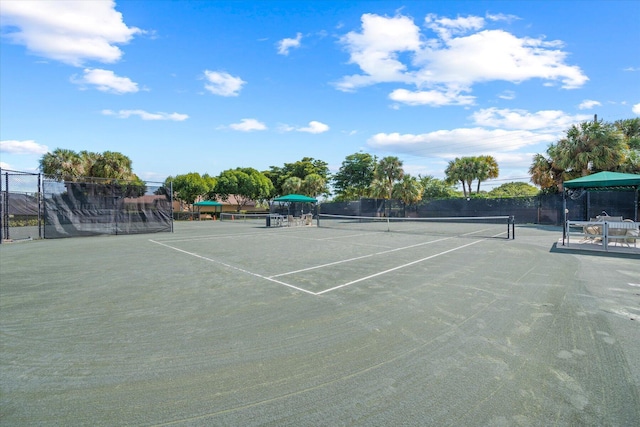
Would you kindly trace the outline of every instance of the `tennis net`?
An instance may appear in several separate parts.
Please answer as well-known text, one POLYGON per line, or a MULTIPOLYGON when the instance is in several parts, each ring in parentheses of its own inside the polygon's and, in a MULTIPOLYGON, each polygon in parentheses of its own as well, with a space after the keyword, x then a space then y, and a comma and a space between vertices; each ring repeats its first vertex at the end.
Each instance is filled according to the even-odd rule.
POLYGON ((394 232, 416 234, 451 235, 465 237, 500 238, 515 239, 515 222, 513 216, 456 217, 422 218, 386 217, 371 217, 319 214, 318 227, 339 229, 378 232, 394 232))

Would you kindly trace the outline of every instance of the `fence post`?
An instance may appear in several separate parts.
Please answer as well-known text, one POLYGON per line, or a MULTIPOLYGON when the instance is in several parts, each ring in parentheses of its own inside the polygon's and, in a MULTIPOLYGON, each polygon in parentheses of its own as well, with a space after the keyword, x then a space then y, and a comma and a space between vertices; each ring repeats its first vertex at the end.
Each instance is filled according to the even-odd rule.
POLYGON ((43 186, 42 175, 40 172, 38 175, 38 182, 37 186, 38 186, 37 192, 38 208, 38 235, 39 239, 43 238, 43 234, 42 229, 43 228, 42 221, 42 192, 43 186))
POLYGON ((3 187, 2 182, 2 170, 0 167, 0 244, 2 244, 2 241, 4 237, 4 197, 2 187, 3 187))
POLYGON ((3 222, 4 232, 3 239, 10 239, 10 233, 9 220, 10 216, 9 211, 9 174, 5 170, 5 185, 4 192, 5 190, 3 201, 4 201, 3 212, 3 222))

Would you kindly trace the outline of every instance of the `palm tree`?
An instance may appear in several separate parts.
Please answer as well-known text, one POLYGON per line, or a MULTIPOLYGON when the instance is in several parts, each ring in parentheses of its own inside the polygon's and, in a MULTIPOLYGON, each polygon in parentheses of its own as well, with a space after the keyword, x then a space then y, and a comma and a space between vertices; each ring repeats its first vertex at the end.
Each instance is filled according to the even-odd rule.
POLYGON ((392 197, 393 187, 396 181, 402 179, 404 172, 402 168, 403 162, 394 156, 389 156, 381 159, 378 164, 375 171, 376 179, 381 181, 384 183, 386 190, 386 198, 389 199, 392 197))
POLYGON ((401 181, 394 186, 393 197, 402 200, 405 205, 415 204, 422 199, 424 188, 418 179, 409 175, 404 175, 401 181))
POLYGON ((614 122, 614 126, 618 132, 620 132, 631 150, 640 150, 640 118, 630 119, 618 120, 614 122))
POLYGON ((387 182, 384 180, 375 178, 371 183, 369 187, 368 192, 369 196, 376 199, 381 199, 385 201, 384 204, 383 214, 388 218, 390 215, 391 206, 387 201, 391 196, 388 189, 387 182), (387 214, 387 206, 388 204, 388 212, 387 214))
POLYGON ((467 197, 465 182, 461 177, 461 173, 458 162, 459 162, 459 158, 449 161, 446 169, 445 170, 446 181, 451 184, 461 182, 463 186, 464 197, 467 197))
POLYGON ((624 162, 624 152, 627 147, 621 134, 617 132, 614 126, 608 123, 595 121, 589 122, 583 122, 579 126, 573 125, 567 132, 566 137, 557 142, 557 147, 554 151, 556 157, 555 162, 566 171, 571 171, 584 176, 596 171, 610 170, 624 162))
POLYGON ((640 173, 640 118, 635 118, 633 119, 617 120, 619 121, 614 122, 614 126, 621 135, 627 145, 627 149, 625 151, 625 160, 614 170, 618 172, 637 174, 640 173))
POLYGON ((43 174, 56 176, 65 181, 73 181, 77 178, 84 175, 83 164, 81 157, 75 151, 58 148, 51 152, 44 154, 40 160, 40 169, 43 174))
POLYGON ((553 171, 551 160, 547 159, 543 154, 537 154, 533 156, 533 161, 528 171, 531 176, 530 181, 543 189, 551 188, 557 184, 556 177, 553 171))
POLYGON ((476 168, 475 163, 472 157, 465 157, 461 158, 456 158, 448 163, 445 173, 448 182, 454 183, 458 182, 462 182, 463 192, 465 197, 471 194, 471 186, 472 182, 475 177, 475 170, 476 168), (467 186, 468 188, 468 194, 467 191, 467 186))
MULTIPOLYGON (((383 158, 382 158, 376 166, 374 173, 375 177, 370 186, 370 192, 373 197, 388 200, 393 197, 394 184, 404 176, 404 172, 402 168, 403 162, 394 156, 388 156, 383 158)), ((389 212, 387 214, 389 217, 391 207, 390 203, 385 203, 388 207, 389 212)))
POLYGON ((283 182, 282 186, 282 190, 284 194, 296 194, 301 192, 303 181, 299 177, 293 176, 288 178, 283 182))
MULTIPOLYGON (((119 180, 128 180, 133 178, 132 167, 132 161, 126 156, 117 152, 107 151, 96 156, 91 169, 91 176, 119 180)), ((87 153, 87 157, 91 159, 93 153, 87 153)))
POLYGON ((477 189, 477 193, 481 192, 480 191, 480 186, 481 182, 490 179, 496 179, 499 175, 499 168, 497 162, 494 157, 487 155, 484 155, 473 158, 476 165, 476 177, 474 177, 478 180, 477 189))
POLYGON ((94 170, 94 166, 101 155, 100 153, 90 152, 83 150, 78 153, 81 163, 82 172, 82 176, 87 177, 95 177, 99 176, 97 171, 94 170))
POLYGON ((635 150, 628 150, 625 156, 625 161, 618 166, 614 171, 625 173, 636 174, 640 174, 640 148, 635 150))
POLYGON ((47 175, 55 175, 66 181, 75 181, 78 177, 90 178, 88 177, 113 179, 134 180, 138 179, 132 171, 132 162, 128 157, 118 152, 113 152, 107 151, 103 153, 98 153, 83 151, 77 153, 71 150, 58 148, 52 152, 44 154, 40 161, 40 168, 43 173, 47 175))
POLYGON ((307 195, 314 198, 326 191, 326 183, 324 179, 318 174, 313 173, 306 176, 302 182, 301 187, 305 195, 307 195))

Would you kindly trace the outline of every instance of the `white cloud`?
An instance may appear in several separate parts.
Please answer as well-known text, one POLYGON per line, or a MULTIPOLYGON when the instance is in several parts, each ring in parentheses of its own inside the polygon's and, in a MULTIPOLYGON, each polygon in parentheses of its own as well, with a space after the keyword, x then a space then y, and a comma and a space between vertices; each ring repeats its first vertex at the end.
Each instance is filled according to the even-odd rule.
POLYGON ((499 161, 503 159, 512 163, 520 162, 521 167, 531 162, 532 153, 522 153, 521 149, 541 144, 545 145, 557 141, 572 124, 589 119, 587 115, 569 115, 561 111, 545 110, 532 113, 522 110, 515 110, 490 108, 477 111, 470 116, 476 127, 441 130, 420 134, 380 133, 372 136, 368 141, 368 146, 387 151, 397 151, 420 157, 432 157, 450 160, 461 155, 491 154, 499 161))
POLYGON ((522 19, 515 15, 505 14, 500 13, 496 14, 494 14, 487 13, 486 18, 491 21, 505 21, 510 23, 511 22, 515 20, 519 20, 522 19))
POLYGON ((475 102, 475 97, 471 96, 462 95, 458 92, 454 91, 440 91, 436 90, 424 91, 414 91, 414 92, 404 89, 396 89, 388 96, 392 100, 414 106, 419 105, 441 106, 448 105, 471 105, 475 102))
POLYGON ((280 124, 277 129, 281 132, 289 132, 293 131, 310 133, 314 134, 318 134, 326 132, 331 128, 329 126, 321 122, 317 121, 310 121, 307 127, 297 127, 286 124, 280 124))
POLYGON ((267 126, 263 123, 255 119, 244 118, 240 123, 229 124, 229 127, 234 130, 246 132, 263 130, 267 130, 267 126))
POLYGON ((281 132, 288 132, 295 131, 296 129, 296 128, 290 125, 286 124, 279 124, 278 127, 278 131, 281 132))
POLYGON ((55 1, 21 0, 21 1, 2 1, 2 25, 7 27, 3 35, 14 43, 24 45, 34 54, 80 67, 84 62, 93 60, 105 63, 112 63, 118 61, 124 53, 115 45, 128 43, 137 34, 144 32, 139 29, 125 25, 121 12, 115 11, 115 1, 55 1))
POLYGON ((633 105, 632 110, 633 113, 639 115, 640 115, 640 103, 633 105))
POLYGON ((291 38, 285 38, 281 40, 277 43, 278 49, 278 54, 287 56, 289 53, 290 49, 295 48, 299 48, 301 44, 302 34, 298 32, 295 39, 291 38))
POLYGON ((487 108, 474 112, 471 117, 476 125, 486 127, 501 128, 513 130, 542 130, 556 132, 561 132, 566 130, 573 124, 589 119, 590 115, 569 115, 559 110, 543 110, 533 113, 519 109, 509 109, 487 108))
POLYGON ((114 111, 106 109, 102 111, 102 114, 105 115, 113 116, 124 119, 134 116, 138 116, 143 120, 150 120, 155 121, 162 120, 179 121, 183 121, 189 118, 188 114, 172 113, 163 113, 165 112, 152 113, 142 110, 124 110, 114 111))
POLYGON ((588 79, 582 72, 579 67, 566 65, 564 61, 568 54, 557 49, 560 43, 553 41, 548 42, 541 39, 519 38, 505 31, 499 30, 485 30, 467 36, 454 38, 445 42, 442 47, 421 51, 418 57, 418 61, 422 68, 418 73, 418 84, 444 84, 455 87, 469 87, 476 83, 499 80, 517 83, 535 78, 542 79, 547 83, 553 83, 560 80, 564 89, 570 89, 582 86, 588 79))
MULTIPOLYGON (((339 90, 353 91, 361 87, 382 83, 398 83, 415 85, 417 92, 397 89, 391 93, 400 102, 405 102, 411 105, 443 105, 455 94, 470 92, 474 84, 491 81, 505 81, 517 83, 532 79, 541 79, 543 84, 559 84, 566 89, 580 88, 588 79, 579 67, 566 64, 567 53, 562 50, 563 42, 555 40, 548 41, 543 37, 537 38, 519 37, 500 29, 483 29, 487 21, 481 17, 470 16, 453 19, 429 15, 425 19, 426 27, 434 32, 435 37, 430 37, 415 24, 412 18, 399 15, 391 18, 372 14, 363 14, 361 31, 351 31, 340 39, 350 56, 350 63, 356 64, 363 73, 344 77, 335 84, 339 90)), ((493 22, 515 18, 495 15, 486 17, 493 22)), ((459 105, 468 105, 470 96, 452 102, 459 105)))
POLYGON ((205 77, 208 82, 204 87, 213 94, 223 96, 238 96, 242 86, 247 83, 239 77, 230 75, 229 73, 220 71, 214 71, 204 70, 205 77))
POLYGON ((121 77, 116 75, 113 71, 101 69, 84 69, 84 74, 82 78, 78 78, 74 75, 71 80, 73 83, 81 85, 94 85, 99 91, 121 94, 138 92, 138 84, 126 77, 121 77))
POLYGON ((15 140, 5 140, 0 142, 0 152, 3 152, 11 154, 19 154, 37 155, 46 154, 49 150, 47 146, 39 144, 32 140, 25 140, 21 141, 15 140))
POLYGON ((430 14, 425 17, 425 24, 443 39, 450 39, 453 35, 465 33, 472 30, 479 30, 485 26, 485 22, 484 18, 475 16, 461 17, 457 17, 456 19, 444 18, 440 18, 434 14, 430 14))
POLYGON ((297 131, 301 132, 305 132, 314 134, 318 134, 326 132, 329 130, 329 126, 325 124, 318 121, 310 121, 307 127, 303 127, 296 129, 297 131))
POLYGON ((344 77, 337 85, 338 89, 345 91, 352 91, 359 87, 382 82, 410 82, 414 79, 407 73, 407 67, 399 58, 399 53, 406 52, 416 52, 421 48, 420 31, 411 18, 402 16, 396 16, 392 18, 383 17, 373 14, 365 14, 361 16, 362 32, 350 32, 340 39, 350 54, 350 62, 359 66, 364 74, 344 77))
POLYGON ((578 107, 579 110, 589 109, 593 108, 597 106, 601 106, 602 105, 600 102, 593 100, 584 100, 578 107))
POLYGON ((506 100, 512 100, 516 98, 516 94, 514 91, 508 90, 506 90, 497 96, 500 98, 506 100))
POLYGON ((368 141, 369 146, 380 149, 402 152, 421 157, 439 157, 445 159, 452 159, 463 153, 467 155, 476 155, 504 151, 514 151, 527 146, 556 141, 557 134, 527 131, 496 129, 490 130, 479 127, 473 128, 461 128, 450 130, 442 130, 421 134, 379 133, 372 136, 368 141))

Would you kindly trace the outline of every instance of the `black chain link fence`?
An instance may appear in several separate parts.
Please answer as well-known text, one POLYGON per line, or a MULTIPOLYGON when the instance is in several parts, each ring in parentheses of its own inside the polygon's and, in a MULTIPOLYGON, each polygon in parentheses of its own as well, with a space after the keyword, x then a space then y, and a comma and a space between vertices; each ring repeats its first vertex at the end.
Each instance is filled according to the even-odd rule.
MULTIPOLYGON (((468 217, 513 215, 517 224, 562 225, 564 218, 562 193, 530 197, 510 198, 465 198, 424 200, 416 205, 405 206, 401 201, 363 198, 358 201, 342 202, 328 202, 320 204, 320 212, 325 214, 363 216, 417 217, 431 218, 444 217, 468 217)), ((636 202, 635 191, 585 191, 566 199, 569 220, 587 220, 603 213, 613 216, 635 219, 640 216, 640 207, 636 202)))
MULTIPOLYGON (((2 170, 0 174, 0 225, 1 239, 53 238, 105 234, 127 234, 169 232, 173 229, 171 191, 161 183, 87 179, 68 182, 34 173, 2 170)), ((425 200, 416 205, 406 205, 398 200, 390 200, 363 198, 358 201, 321 203, 319 213, 327 214, 386 217, 436 217, 513 215, 518 224, 563 225, 563 194, 553 194, 519 198, 499 198, 443 199, 425 200)), ((566 198, 567 220, 585 220, 604 214, 638 220, 640 214, 636 192, 632 191, 588 191, 572 192, 566 198)))
POLYGON ((162 183, 86 178, 79 178, 73 181, 64 181, 54 177, 48 177, 40 174, 1 170, 0 202, 1 240, 15 240, 39 238, 56 238, 107 234, 111 235, 168 232, 173 230, 171 189, 167 189, 162 183))
POLYGON ((18 240, 38 238, 42 237, 41 194, 41 174, 2 170, 0 174, 0 226, 2 240, 11 239, 18 240))

